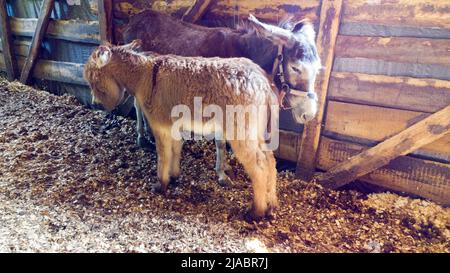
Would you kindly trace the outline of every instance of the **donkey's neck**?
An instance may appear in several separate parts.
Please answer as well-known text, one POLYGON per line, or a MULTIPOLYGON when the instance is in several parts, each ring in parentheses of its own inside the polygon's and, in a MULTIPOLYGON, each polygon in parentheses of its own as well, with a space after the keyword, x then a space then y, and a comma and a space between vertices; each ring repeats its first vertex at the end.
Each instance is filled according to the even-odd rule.
POLYGON ((261 67, 269 74, 271 74, 273 66, 277 53, 278 47, 269 40, 259 36, 255 33, 245 33, 237 36, 238 41, 237 44, 239 45, 242 56, 250 59, 261 67))
POLYGON ((134 96, 139 89, 139 87, 145 78, 146 73, 150 73, 151 66, 151 62, 143 58, 139 60, 134 59, 130 59, 130 56, 123 56, 117 64, 112 68, 113 76, 121 87, 126 89, 129 94, 134 96))

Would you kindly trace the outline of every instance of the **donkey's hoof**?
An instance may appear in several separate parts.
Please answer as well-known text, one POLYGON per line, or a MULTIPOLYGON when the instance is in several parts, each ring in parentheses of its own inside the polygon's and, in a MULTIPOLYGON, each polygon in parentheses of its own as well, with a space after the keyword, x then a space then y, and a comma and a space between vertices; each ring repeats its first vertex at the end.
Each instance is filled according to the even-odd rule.
POLYGON ((141 136, 137 138, 137 143, 140 148, 145 149, 153 149, 155 148, 154 144, 149 141, 148 140, 148 139, 142 136, 141 136))
POLYGON ((170 185, 174 187, 178 187, 180 183, 179 182, 178 177, 171 177, 169 183, 170 185))
POLYGON ((251 209, 247 211, 246 212, 244 215, 244 220, 249 223, 258 222, 259 222, 264 218, 264 214, 260 215, 256 213, 255 213, 254 209, 251 209))
POLYGON ((272 208, 270 207, 266 213, 266 219, 270 221, 276 220, 276 217, 275 212, 276 208, 272 208))
POLYGON ((233 184, 231 179, 227 176, 223 178, 219 178, 218 180, 218 184, 223 187, 225 188, 229 188, 233 187, 233 184))
POLYGON ((151 191, 155 193, 161 194, 165 196, 167 193, 167 186, 165 186, 162 184, 158 182, 158 183, 153 184, 151 187, 151 191))

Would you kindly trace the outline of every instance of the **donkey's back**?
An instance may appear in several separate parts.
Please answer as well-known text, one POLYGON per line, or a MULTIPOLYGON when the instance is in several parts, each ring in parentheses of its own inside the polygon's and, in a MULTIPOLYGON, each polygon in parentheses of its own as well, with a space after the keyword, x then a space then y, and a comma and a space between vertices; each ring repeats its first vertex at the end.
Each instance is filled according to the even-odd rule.
POLYGON ((184 56, 223 57, 237 56, 240 54, 233 54, 233 50, 236 50, 235 45, 229 44, 229 39, 225 39, 225 36, 234 35, 234 31, 228 28, 211 28, 185 23, 169 16, 151 10, 147 10, 132 17, 124 33, 124 39, 126 43, 136 39, 141 39, 143 42, 142 48, 147 51, 155 51, 161 54, 175 54, 184 56))

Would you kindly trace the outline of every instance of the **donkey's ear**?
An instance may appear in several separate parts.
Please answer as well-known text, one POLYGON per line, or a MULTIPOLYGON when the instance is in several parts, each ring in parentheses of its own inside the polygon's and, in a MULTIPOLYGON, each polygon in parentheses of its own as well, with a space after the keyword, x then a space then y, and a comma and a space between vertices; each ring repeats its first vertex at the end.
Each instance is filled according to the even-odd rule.
POLYGON ((295 39, 292 32, 288 30, 279 27, 264 23, 260 22, 254 15, 250 14, 248 18, 251 24, 260 35, 270 40, 276 44, 281 45, 288 47, 292 47, 295 43, 295 39))
POLYGON ((315 38, 316 34, 313 26, 309 20, 307 19, 305 19, 301 21, 297 23, 296 23, 292 30, 293 33, 296 34, 302 34, 311 41, 315 42, 315 38))
POLYGON ((138 39, 136 39, 131 42, 127 44, 125 44, 121 46, 120 47, 126 50, 139 51, 141 49, 142 45, 142 40, 138 39))
POLYGON ((96 56, 96 63, 98 68, 101 68, 108 64, 110 62, 112 54, 110 47, 105 45, 102 45, 98 47, 98 48, 96 56))
POLYGON ((136 39, 132 41, 131 44, 133 45, 133 49, 136 50, 137 50, 141 48, 143 43, 141 39, 136 39))

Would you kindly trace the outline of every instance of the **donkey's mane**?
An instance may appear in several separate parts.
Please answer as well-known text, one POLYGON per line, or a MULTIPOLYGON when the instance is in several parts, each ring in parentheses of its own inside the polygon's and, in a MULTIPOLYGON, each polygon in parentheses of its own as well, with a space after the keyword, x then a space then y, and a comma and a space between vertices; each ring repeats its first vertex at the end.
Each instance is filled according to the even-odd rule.
POLYGON ((135 51, 130 49, 126 49, 121 47, 112 47, 111 50, 114 53, 119 53, 115 55, 122 57, 121 58, 126 55, 128 61, 129 59, 131 62, 136 64, 140 64, 146 61, 147 59, 145 55, 145 54, 138 52, 135 51))
MULTIPOLYGON (((300 20, 294 19, 296 18, 292 15, 287 15, 280 19, 280 21, 275 26, 288 30, 292 30, 297 23, 301 23, 305 25, 312 25, 311 21, 307 18, 305 18, 300 20)), ((242 33, 246 33, 250 34, 254 32, 257 32, 254 27, 254 25, 250 23, 247 19, 243 20, 244 19, 240 19, 235 28, 235 30, 242 33)))

